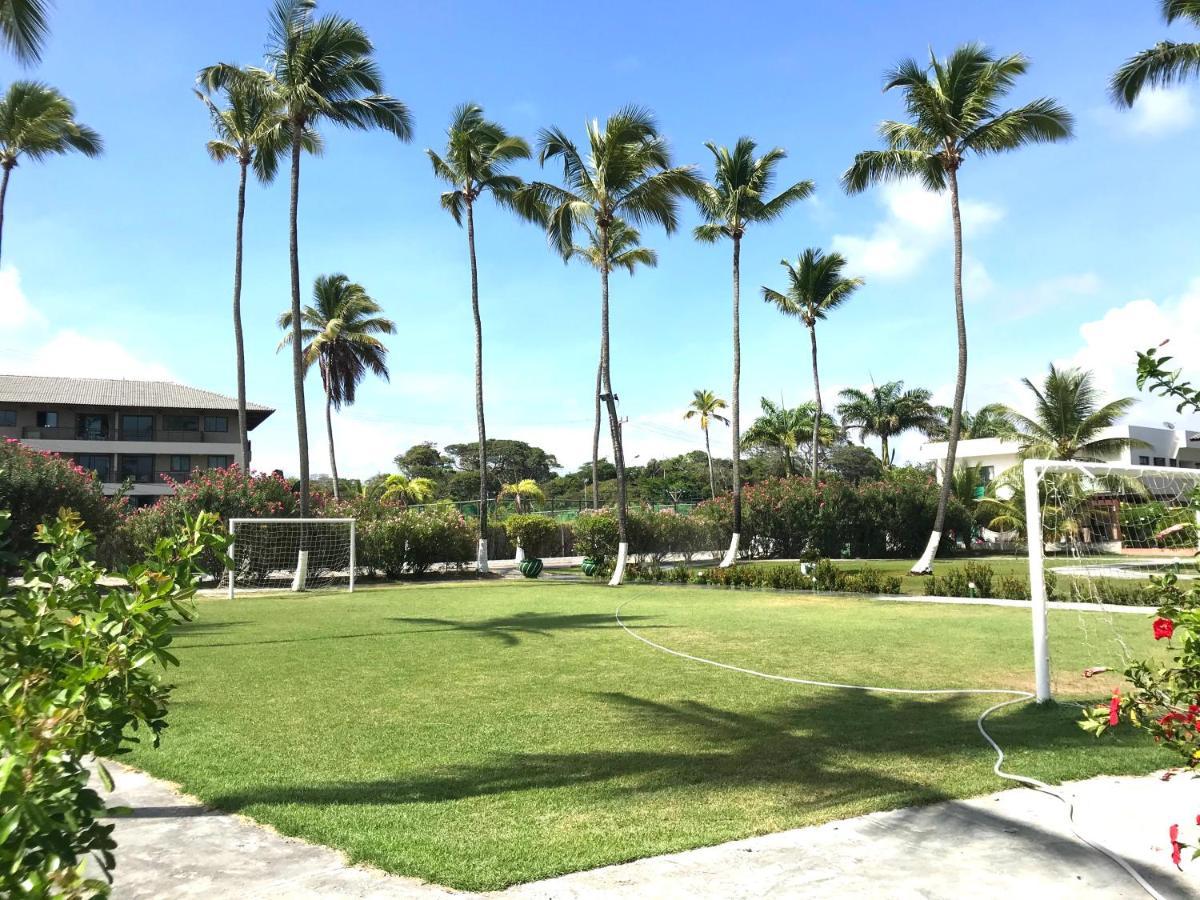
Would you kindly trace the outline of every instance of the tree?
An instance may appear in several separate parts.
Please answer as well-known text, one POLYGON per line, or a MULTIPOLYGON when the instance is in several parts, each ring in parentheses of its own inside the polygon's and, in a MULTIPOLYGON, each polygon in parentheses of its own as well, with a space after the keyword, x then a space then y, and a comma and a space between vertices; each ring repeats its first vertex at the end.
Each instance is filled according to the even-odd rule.
POLYGON ((729 425, 729 419, 717 412, 728 407, 726 400, 717 397, 713 391, 696 389, 693 393, 693 399, 684 415, 685 419, 699 418, 699 423, 704 435, 711 497, 715 499, 715 482, 709 434, 709 428, 710 420, 715 420, 724 424, 729 425))
POLYGON ((503 484, 498 496, 514 498, 518 514, 523 511, 523 501, 528 500, 545 500, 545 494, 535 480, 526 478, 515 483, 503 484))
MULTIPOLYGON (((784 293, 762 286, 763 298, 786 315, 799 317, 810 333, 815 406, 813 420, 812 446, 818 446, 817 427, 822 418, 822 401, 820 389, 816 332, 816 321, 826 318, 828 312, 844 303, 865 282, 860 278, 849 278, 842 275, 847 261, 837 252, 826 254, 818 248, 806 248, 794 264, 787 260, 781 260, 781 264, 788 272, 789 285, 784 293)), ((817 479, 819 453, 812 454, 812 478, 817 479)))
MULTIPOLYGON (((1023 54, 998 57, 978 43, 959 47, 947 60, 938 60, 931 50, 929 64, 924 67, 914 59, 906 59, 885 75, 884 90, 901 89, 911 122, 885 121, 878 127, 887 149, 859 152, 841 180, 847 193, 858 193, 876 183, 917 176, 928 190, 949 191, 954 242, 953 285, 958 350, 955 388, 944 471, 953 473, 967 376, 967 338, 962 285, 962 233, 959 200, 958 171, 967 157, 989 155, 1014 150, 1029 144, 1065 140, 1072 136, 1072 116, 1054 100, 1043 97, 1015 109, 1001 110, 1000 103, 1029 65, 1023 54)), ((944 478, 934 524, 926 550, 912 568, 913 574, 930 573, 941 537, 952 479, 944 478)))
MULTIPOLYGON (((491 493, 497 493, 503 484, 519 482, 528 478, 540 483, 550 480, 559 466, 557 459, 543 449, 522 441, 503 439, 488 439, 488 486, 491 493)), ((463 472, 477 472, 479 463, 479 444, 475 442, 451 444, 445 447, 445 455, 450 458, 454 467, 463 472)))
MULTIPOLYGON (((1007 417, 1006 407, 1000 403, 991 403, 980 407, 974 414, 964 408, 961 415, 959 434, 959 440, 991 438, 1002 438, 1010 436, 1012 429, 1007 417)), ((939 437, 949 434, 949 426, 952 416, 952 408, 939 405, 937 410, 944 420, 944 426, 939 437)))
POLYGON ((600 357, 602 400, 606 403, 617 476, 618 559, 610 583, 614 586, 621 584, 628 547, 626 492, 622 439, 610 364, 609 287, 611 230, 619 219, 631 224, 658 223, 670 234, 678 226, 678 202, 681 196, 695 196, 699 182, 692 166, 673 166, 667 142, 661 135, 650 111, 630 105, 609 117, 602 127, 597 119, 587 123, 588 153, 586 157, 560 128, 542 129, 538 141, 540 164, 556 159, 563 165, 563 186, 535 181, 518 193, 517 207, 527 218, 544 223, 552 246, 567 260, 573 253, 575 229, 587 227, 599 238, 601 266, 601 342, 600 357))
MULTIPOLYGON (((357 387, 368 371, 388 381, 387 349, 377 335, 395 333, 395 323, 379 315, 383 309, 367 293, 365 289, 341 273, 316 277, 313 288, 313 305, 304 307, 300 329, 305 370, 317 363, 326 397, 325 411, 334 499, 339 499, 338 479, 331 410, 354 404, 357 387)), ((279 327, 289 331, 280 342, 279 348, 292 344, 295 332, 291 311, 286 311, 278 320, 279 327)))
MULTIPOLYGON (((640 232, 618 219, 608 229, 608 271, 623 268, 632 276, 638 266, 657 267, 657 255, 654 250, 640 246, 640 232)), ((598 362, 594 403, 594 422, 592 448, 592 504, 594 509, 599 509, 598 483, 601 416, 602 370, 598 362)), ((583 226, 589 237, 587 245, 573 245, 566 259, 581 259, 600 272, 605 257, 598 232, 585 222, 583 226)))
MULTIPOLYGON (((248 70, 245 77, 229 84, 223 92, 226 105, 219 108, 208 95, 200 91, 195 93, 207 107, 215 137, 206 144, 210 157, 219 164, 231 159, 237 161, 239 169, 235 234, 235 252, 233 286, 233 317, 236 364, 238 425, 241 447, 240 467, 248 471, 250 462, 250 443, 247 424, 246 371, 241 302, 244 221, 248 170, 252 167, 257 178, 262 184, 270 184, 277 172, 279 156, 288 145, 280 101, 265 82, 250 90, 246 85, 256 76, 248 70)), ((320 149, 316 137, 310 132, 305 141, 306 148, 312 153, 320 149)))
POLYGON ((440 488, 453 471, 453 461, 442 454, 433 442, 424 442, 410 447, 407 451, 394 457, 394 462, 401 473, 411 478, 422 477, 430 479, 440 488))
POLYGON ((1064 460, 1103 461, 1122 451, 1149 445, 1137 439, 1105 436, 1104 432, 1116 424, 1137 402, 1131 396, 1103 403, 1091 372, 1075 368, 1059 369, 1052 364, 1041 386, 1036 385, 1027 377, 1021 381, 1034 396, 1034 409, 1031 417, 1004 406, 1004 414, 1013 427, 1012 438, 1019 443, 1022 458, 1064 460))
POLYGON ((436 491, 436 485, 432 479, 421 477, 411 478, 402 474, 391 474, 385 478, 381 500, 396 499, 402 507, 406 507, 410 503, 422 504, 428 502, 434 498, 436 491))
POLYGON ((51 156, 77 152, 89 157, 99 156, 103 150, 103 141, 95 130, 76 121, 74 104, 54 88, 38 82, 21 80, 13 82, 0 100, 0 233, 2 239, 6 193, 12 170, 24 159, 40 162, 51 156))
POLYGON ((0 40, 22 65, 28 65, 40 62, 41 54, 48 31, 47 17, 50 0, 0 0, 0 40))
MULTIPOLYGON (((1200 43, 1180 43, 1169 41, 1161 41, 1152 48, 1139 53, 1125 62, 1110 79, 1110 97, 1118 106, 1131 107, 1145 87, 1165 87, 1200 72, 1200 43)), ((1168 25, 1180 19, 1185 19, 1200 27, 1200 0, 1160 0, 1161 14, 1168 25)))
POLYGON ((301 327, 302 320, 298 238, 300 160, 307 138, 323 122, 363 130, 380 127, 404 142, 411 139, 412 127, 410 112, 402 102, 383 93, 382 79, 372 56, 374 47, 363 29, 355 22, 337 15, 315 16, 316 0, 276 0, 270 16, 266 69, 243 69, 224 62, 201 71, 201 82, 209 93, 237 83, 249 90, 270 90, 278 95, 291 145, 289 224, 293 382, 295 401, 300 475, 301 517, 309 513, 309 459, 301 327))
POLYGON ((452 185, 453 189, 441 194, 441 204, 461 227, 465 216, 471 280, 471 299, 474 329, 476 419, 479 445, 482 449, 479 458, 480 511, 478 521, 477 570, 482 573, 488 572, 487 533, 487 445, 483 390, 483 341, 479 297, 474 224, 474 204, 487 191, 502 206, 511 207, 516 190, 522 186, 521 178, 505 173, 508 166, 516 160, 530 158, 529 145, 521 138, 509 135, 502 126, 486 119, 480 107, 470 103, 459 106, 454 112, 447 133, 447 145, 444 158, 430 149, 426 151, 438 178, 452 185))
POLYGON ((706 183, 696 197, 698 209, 705 222, 694 230, 695 239, 712 244, 726 237, 732 242, 732 283, 733 291, 732 324, 733 362, 732 368, 731 413, 733 475, 733 530, 730 545, 721 563, 724 568, 733 565, 736 559, 742 526, 740 399, 741 349, 740 338, 740 264, 741 242, 748 225, 777 220, 789 206, 810 196, 814 188, 813 181, 798 181, 768 200, 777 166, 787 155, 782 148, 774 148, 756 158, 756 143, 748 137, 740 137, 732 150, 708 141, 705 145, 714 156, 714 177, 712 183, 706 183))
POLYGON ((760 401, 762 415, 754 421, 743 437, 743 448, 754 448, 779 451, 783 463, 785 474, 791 476, 796 474, 793 456, 802 443, 812 440, 815 434, 818 438, 818 444, 831 445, 838 435, 837 425, 830 416, 824 415, 818 420, 815 414, 816 404, 810 402, 790 409, 783 405, 777 405, 764 396, 760 401))
POLYGON ((928 435, 936 435, 943 424, 937 410, 931 404, 931 392, 920 387, 905 391, 903 381, 894 381, 877 386, 873 385, 869 393, 853 388, 840 391, 842 402, 836 407, 844 428, 858 428, 862 437, 875 436, 881 439, 881 462, 885 469, 891 467, 890 439, 911 430, 917 430, 928 435))
POLYGON ((852 443, 848 443, 833 448, 828 455, 826 463, 828 469, 842 479, 855 483, 865 480, 877 479, 883 476, 884 468, 878 457, 869 449, 852 443))

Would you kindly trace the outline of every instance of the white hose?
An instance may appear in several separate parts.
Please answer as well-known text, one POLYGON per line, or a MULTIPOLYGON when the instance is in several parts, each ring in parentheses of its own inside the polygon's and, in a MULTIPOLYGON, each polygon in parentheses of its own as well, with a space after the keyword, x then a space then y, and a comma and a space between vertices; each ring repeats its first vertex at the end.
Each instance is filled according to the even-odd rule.
POLYGON ((1027 691, 1004 689, 915 689, 859 685, 804 679, 762 672, 685 653, 659 644, 630 629, 620 617, 620 611, 630 600, 618 605, 614 613, 616 621, 627 634, 656 650, 687 660, 763 679, 822 688, 905 695, 1001 695, 1013 697, 990 706, 979 715, 976 722, 979 732, 997 755, 993 770, 999 778, 1019 783, 1056 798, 1067 807, 1069 829, 1077 839, 1108 858, 1124 870, 1154 900, 1164 900, 1163 896, 1128 863, 1114 852, 1084 836, 1077 828, 1074 820, 1075 810, 1073 801, 1047 784, 1031 777, 1005 772, 1002 768, 1005 758, 1005 752, 986 729, 984 723, 988 716, 1005 707, 1035 699, 1035 694, 1027 691))

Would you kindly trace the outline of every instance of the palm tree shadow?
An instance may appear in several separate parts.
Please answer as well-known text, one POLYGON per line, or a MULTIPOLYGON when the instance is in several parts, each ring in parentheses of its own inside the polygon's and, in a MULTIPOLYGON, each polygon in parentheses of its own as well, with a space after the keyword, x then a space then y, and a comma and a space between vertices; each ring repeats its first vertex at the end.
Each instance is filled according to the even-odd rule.
MULTIPOLYGON (((527 611, 483 620, 465 621, 433 617, 395 617, 388 620, 413 625, 428 626, 415 633, 454 632, 468 633, 496 639, 506 646, 515 646, 521 643, 522 636, 552 637, 555 632, 578 630, 613 629, 620 627, 611 613, 586 613, 564 614, 527 611)), ((624 616, 627 622, 639 621, 643 623, 654 616, 624 616)), ((672 626, 643 624, 641 628, 666 628, 672 626)))

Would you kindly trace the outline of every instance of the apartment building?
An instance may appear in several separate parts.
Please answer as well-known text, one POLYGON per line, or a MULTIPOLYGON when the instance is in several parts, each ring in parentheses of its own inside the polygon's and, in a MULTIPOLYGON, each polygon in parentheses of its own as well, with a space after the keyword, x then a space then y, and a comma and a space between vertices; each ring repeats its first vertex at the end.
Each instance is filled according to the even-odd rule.
MULTIPOLYGON (((0 440, 14 438, 33 448, 58 453, 97 473, 107 494, 116 493, 124 482, 131 482, 130 505, 146 505, 173 491, 168 480, 187 481, 195 470, 227 467, 239 459, 240 451, 236 400, 220 394, 170 382, 12 375, 0 375, 0 440)), ((247 428, 251 431, 275 411, 265 405, 247 403, 247 428)))

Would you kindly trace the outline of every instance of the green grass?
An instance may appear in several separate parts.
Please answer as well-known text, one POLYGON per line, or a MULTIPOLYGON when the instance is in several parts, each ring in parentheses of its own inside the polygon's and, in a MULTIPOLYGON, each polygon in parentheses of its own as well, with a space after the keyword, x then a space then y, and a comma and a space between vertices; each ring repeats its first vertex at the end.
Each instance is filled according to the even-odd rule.
MULTIPOLYGON (((995 697, 923 698, 840 692, 765 681, 663 655, 622 633, 611 616, 618 602, 631 626, 667 646, 753 668, 796 676, 911 687, 1030 687, 1029 612, 1009 608, 928 606, 796 595, 630 586, 617 591, 592 586, 516 582, 410 586, 355 593, 200 601, 200 618, 180 631, 171 724, 160 750, 140 749, 127 760, 220 808, 246 814, 283 832, 342 849, 354 860, 461 889, 486 889, 606 864, 917 803, 982 794, 1006 786, 991 774, 992 756, 975 731, 974 719, 995 697)), ((996 715, 992 731, 1010 753, 1010 768, 1050 781, 1155 769, 1173 761, 1138 734, 1093 740, 1075 726, 1079 708, 1065 704, 1042 709, 1027 705, 996 715)), ((1112 646, 1117 631, 1138 654, 1155 650, 1144 617, 1051 613, 1057 688, 1064 697, 1104 697, 1114 682, 1084 681, 1076 673, 1088 665, 1121 663, 1112 646)))

